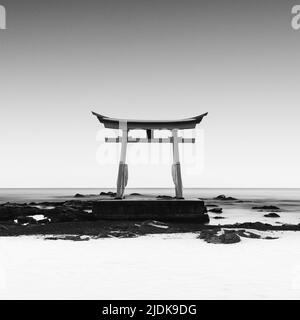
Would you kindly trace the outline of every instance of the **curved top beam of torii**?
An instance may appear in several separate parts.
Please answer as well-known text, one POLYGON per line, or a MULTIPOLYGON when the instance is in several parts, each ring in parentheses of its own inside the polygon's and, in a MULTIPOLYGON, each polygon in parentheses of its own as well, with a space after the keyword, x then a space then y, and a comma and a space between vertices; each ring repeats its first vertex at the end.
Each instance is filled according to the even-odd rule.
POLYGON ((128 130, 133 129, 145 129, 143 130, 156 129, 160 130, 164 129, 169 130, 178 129, 182 130, 183 129, 192 129, 196 127, 208 113, 205 113, 195 117, 178 120, 134 120, 126 119, 110 118, 94 112, 91 113, 96 116, 100 122, 104 124, 105 128, 115 129, 119 129, 125 126, 128 130))

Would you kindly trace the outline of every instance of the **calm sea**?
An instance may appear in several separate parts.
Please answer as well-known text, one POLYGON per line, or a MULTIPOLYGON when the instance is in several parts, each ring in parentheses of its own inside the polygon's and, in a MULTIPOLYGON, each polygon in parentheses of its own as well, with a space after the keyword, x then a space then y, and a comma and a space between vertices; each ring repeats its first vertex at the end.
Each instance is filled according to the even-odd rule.
MULTIPOLYGON (((229 188, 224 189, 212 188, 207 188, 203 189, 185 189, 184 192, 185 198, 212 198, 222 194, 244 200, 279 201, 300 201, 300 189, 255 189, 237 188, 233 189, 229 188)), ((16 188, 12 189, 0 188, 0 203, 11 202, 19 202, 19 203, 31 201, 56 201, 71 198, 77 193, 86 194, 98 194, 103 191, 116 191, 112 189, 67 188, 62 189, 58 188, 38 188, 34 189, 30 188, 18 189, 16 188)), ((127 194, 135 192, 150 195, 160 195, 158 194, 170 195, 174 195, 174 189, 156 188, 158 189, 141 189, 143 188, 135 189, 129 188, 125 190, 127 194)))

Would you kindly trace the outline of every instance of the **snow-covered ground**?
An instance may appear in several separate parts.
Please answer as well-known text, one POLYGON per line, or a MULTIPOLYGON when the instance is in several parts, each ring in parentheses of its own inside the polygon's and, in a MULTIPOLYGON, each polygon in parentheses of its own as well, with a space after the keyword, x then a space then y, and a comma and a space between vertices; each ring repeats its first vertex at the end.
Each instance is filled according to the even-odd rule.
POLYGON ((300 233, 288 232, 280 232, 278 240, 244 239, 239 243, 230 245, 210 244, 196 238, 196 234, 146 236, 133 239, 102 239, 78 242, 60 240, 51 241, 33 237, 0 238, 0 299, 300 299, 300 233))

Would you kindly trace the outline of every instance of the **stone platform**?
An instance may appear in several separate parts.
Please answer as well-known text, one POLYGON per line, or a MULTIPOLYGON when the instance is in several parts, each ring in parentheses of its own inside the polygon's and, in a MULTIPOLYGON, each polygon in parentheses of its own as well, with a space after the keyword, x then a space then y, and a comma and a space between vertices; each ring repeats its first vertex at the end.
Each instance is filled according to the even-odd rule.
POLYGON ((176 222, 184 222, 207 223, 209 222, 209 218, 204 202, 200 200, 179 200, 175 199, 165 200, 166 199, 140 200, 125 199, 121 200, 115 199, 104 200, 105 199, 93 202, 93 213, 100 220, 152 220, 176 222))

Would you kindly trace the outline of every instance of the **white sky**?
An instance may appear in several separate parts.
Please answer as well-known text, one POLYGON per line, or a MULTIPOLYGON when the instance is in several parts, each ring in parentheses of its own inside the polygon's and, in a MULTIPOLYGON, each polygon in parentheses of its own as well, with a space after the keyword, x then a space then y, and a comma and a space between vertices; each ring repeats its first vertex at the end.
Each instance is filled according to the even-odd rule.
MULTIPOLYGON (((204 170, 191 174, 187 159, 183 162, 183 182, 186 187, 300 187, 300 155, 298 139, 300 135, 299 87, 300 79, 300 33, 290 27, 292 1, 267 1, 251 3, 242 0, 235 6, 232 1, 218 1, 210 4, 199 1, 154 1, 150 7, 146 1, 108 2, 91 0, 86 2, 66 1, 55 6, 48 2, 28 1, 26 5, 16 1, 3 1, 8 13, 8 29, 0 32, 0 187, 115 187, 118 164, 102 165, 96 160, 99 149, 98 132, 102 127, 91 114, 91 110, 113 117, 172 119, 188 117, 209 112, 199 128, 203 130, 198 146, 203 153, 199 159, 204 170)), ((165 163, 145 166, 135 163, 131 156, 129 163, 129 187, 172 187, 171 166, 165 163)), ((165 145, 167 151, 171 146, 165 145)))

